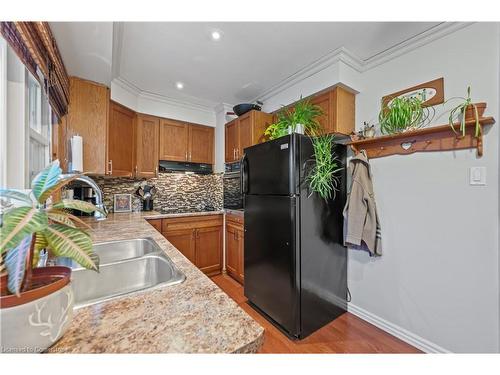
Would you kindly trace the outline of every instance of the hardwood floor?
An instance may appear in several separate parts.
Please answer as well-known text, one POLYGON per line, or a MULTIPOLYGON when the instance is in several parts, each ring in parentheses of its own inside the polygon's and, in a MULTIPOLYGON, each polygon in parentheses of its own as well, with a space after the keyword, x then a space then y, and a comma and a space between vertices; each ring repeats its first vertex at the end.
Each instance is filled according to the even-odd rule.
POLYGON ((344 314, 329 324, 300 341, 293 341, 288 338, 251 307, 247 303, 244 295, 243 286, 227 275, 223 274, 212 277, 212 280, 233 299, 236 303, 265 328, 264 344, 259 353, 420 353, 419 350, 349 313, 344 314))

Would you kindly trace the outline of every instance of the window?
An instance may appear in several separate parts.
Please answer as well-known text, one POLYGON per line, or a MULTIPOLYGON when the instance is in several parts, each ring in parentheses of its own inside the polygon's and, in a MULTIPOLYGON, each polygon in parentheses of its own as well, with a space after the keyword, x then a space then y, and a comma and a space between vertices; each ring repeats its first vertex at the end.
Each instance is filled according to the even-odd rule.
POLYGON ((29 173, 28 180, 30 181, 49 163, 50 153, 50 140, 51 118, 52 118, 50 106, 47 97, 43 93, 42 89, 38 81, 34 78, 30 72, 26 71, 26 78, 27 86, 26 90, 27 104, 27 127, 29 134, 29 173))
POLYGON ((0 35, 0 131, 1 135, 0 154, 0 184, 2 188, 23 189, 30 188, 31 179, 50 162, 52 117, 52 112, 46 95, 38 80, 29 72, 6 41, 0 35))

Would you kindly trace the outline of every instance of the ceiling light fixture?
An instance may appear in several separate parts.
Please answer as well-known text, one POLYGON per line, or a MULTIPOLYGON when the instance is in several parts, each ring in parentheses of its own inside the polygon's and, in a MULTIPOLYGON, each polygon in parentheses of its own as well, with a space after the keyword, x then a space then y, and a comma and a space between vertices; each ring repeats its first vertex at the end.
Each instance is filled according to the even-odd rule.
POLYGON ((184 84, 182 82, 178 82, 175 84, 177 89, 182 90, 184 88, 184 84))
POLYGON ((211 36, 214 41, 216 41, 220 40, 222 35, 220 31, 214 30, 213 32, 212 30, 211 36))

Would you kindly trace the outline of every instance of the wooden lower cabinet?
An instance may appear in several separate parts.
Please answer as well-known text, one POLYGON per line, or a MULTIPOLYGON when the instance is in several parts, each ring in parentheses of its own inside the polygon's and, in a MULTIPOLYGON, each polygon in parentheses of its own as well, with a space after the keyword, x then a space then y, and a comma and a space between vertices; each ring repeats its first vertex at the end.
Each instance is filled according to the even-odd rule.
POLYGON ((178 230, 174 230, 170 231, 164 233, 164 235, 169 241, 174 246, 190 261, 194 264, 198 266, 196 259, 196 229, 182 229, 178 230))
POLYGON ((223 242, 223 219, 222 215, 207 215, 205 216, 190 216, 174 218, 156 219, 150 219, 147 221, 163 234, 171 244, 177 248, 183 255, 203 272, 210 276, 220 274, 222 270, 223 242), (158 226, 157 220, 161 220, 161 226, 158 226))
POLYGON ((226 214, 225 244, 226 258, 226 272, 237 281, 243 284, 244 282, 244 236, 243 219, 234 217, 226 214))
POLYGON ((222 267, 222 243, 223 239, 222 232, 222 225, 196 229, 195 261, 196 266, 203 272, 208 275, 220 274, 222 267))

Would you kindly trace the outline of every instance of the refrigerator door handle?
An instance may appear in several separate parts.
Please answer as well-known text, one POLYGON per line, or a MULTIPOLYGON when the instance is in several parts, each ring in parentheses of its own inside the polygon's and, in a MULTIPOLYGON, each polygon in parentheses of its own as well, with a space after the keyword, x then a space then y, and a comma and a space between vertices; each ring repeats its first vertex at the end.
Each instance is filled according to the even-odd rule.
POLYGON ((242 194, 244 194, 248 193, 248 180, 247 161, 246 154, 244 153, 240 161, 241 179, 241 190, 242 194))

